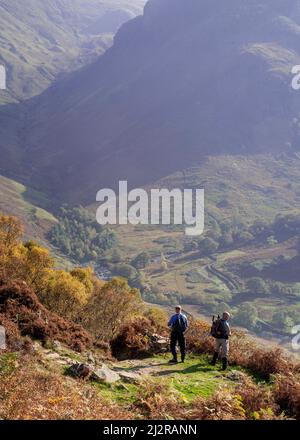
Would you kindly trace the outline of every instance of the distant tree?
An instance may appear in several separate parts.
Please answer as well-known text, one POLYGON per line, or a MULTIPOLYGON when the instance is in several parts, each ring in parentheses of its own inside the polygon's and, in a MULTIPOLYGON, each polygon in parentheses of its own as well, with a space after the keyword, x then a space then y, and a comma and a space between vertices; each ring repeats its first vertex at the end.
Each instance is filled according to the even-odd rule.
POLYGON ((255 236, 259 236, 268 233, 270 229, 268 223, 262 220, 256 220, 250 229, 250 232, 255 236))
POLYGON ((184 252, 188 252, 193 251, 198 249, 199 245, 198 240, 194 239, 186 239, 184 242, 184 252))
POLYGON ((139 254, 131 261, 131 265, 137 269, 143 269, 148 265, 150 261, 150 257, 149 253, 144 251, 139 254))
POLYGON ((234 317, 234 323, 240 326, 247 328, 254 331, 257 325, 258 317, 258 312, 256 308, 253 304, 249 303, 244 303, 238 310, 234 317))
POLYGON ((63 317, 70 320, 77 321, 82 313, 83 308, 87 303, 89 297, 84 284, 74 277, 69 273, 62 270, 52 270, 49 274, 46 286, 38 295, 43 304, 50 310, 51 310, 63 317))
POLYGON ((273 246, 277 244, 278 244, 278 240, 276 240, 276 238, 272 235, 273 236, 269 236, 267 239, 267 241, 268 245, 273 246))
POLYGON ((129 279, 128 282, 131 287, 138 289, 142 292, 144 291, 146 285, 145 280, 144 274, 141 272, 137 271, 135 276, 129 279))
POLYGON ((232 245, 234 241, 232 233, 232 231, 227 231, 226 233, 225 231, 219 239, 219 246, 222 248, 226 248, 232 246, 232 245))
POLYGON ((22 225, 20 221, 15 217, 2 215, 0 213, 0 257, 4 258, 12 253, 15 247, 19 244, 21 239, 23 235, 24 230, 22 225))
POLYGON ((63 206, 58 214, 59 223, 54 226, 49 233, 48 237, 51 243, 58 248, 67 256, 81 263, 85 263, 99 260, 103 255, 104 252, 112 248, 116 243, 116 237, 113 231, 106 227, 99 225, 92 214, 84 208, 80 207, 69 209, 63 206))
POLYGON ((293 290, 290 286, 283 284, 285 283, 277 282, 273 282, 271 287, 272 293, 282 296, 284 295, 293 294, 293 290))
POLYGON ((289 332, 295 324, 295 322, 291 315, 289 311, 279 310, 278 312, 274 313, 272 320, 272 324, 277 328, 279 328, 285 331, 289 332))
POLYGON ((137 276, 137 272, 135 268, 132 266, 128 264, 123 263, 121 264, 117 264, 112 267, 113 274, 118 276, 126 278, 128 280, 129 280, 136 277, 137 276))
POLYGON ((253 233, 252 235, 249 231, 243 230, 241 231, 239 231, 235 236, 236 241, 240 242, 245 243, 251 242, 254 238, 253 233))
POLYGON ((209 237, 207 237, 200 241, 199 247, 203 254, 206 255, 210 255, 216 252, 217 251, 219 246, 217 242, 211 238, 209 237))
POLYGON ((261 295, 265 295, 270 293, 269 288, 267 284, 263 279, 258 277, 254 277, 254 278, 249 279, 246 284, 246 287, 248 291, 254 294, 261 295))
POLYGON ((47 281, 49 270, 53 268, 54 264, 54 260, 47 249, 40 246, 36 243, 32 241, 28 241, 20 249, 20 256, 18 265, 19 267, 19 272, 18 276, 22 279, 31 287, 36 291, 42 290, 44 288, 47 281))
POLYGON ((85 267, 87 268, 77 268, 73 269, 70 273, 72 276, 74 278, 81 282, 85 287, 87 294, 90 295, 92 294, 94 287, 95 280, 96 276, 94 273, 93 269, 89 267, 85 267))
POLYGON ((84 310, 84 317, 83 321, 85 326, 91 331, 101 340, 111 340, 118 332, 122 325, 132 318, 136 314, 138 314, 142 306, 141 299, 138 290, 130 288, 125 280, 115 279, 106 283, 102 287, 95 289, 94 293, 90 298, 84 310))
POLYGON ((212 298, 207 298, 209 299, 204 299, 203 302, 204 305, 206 310, 210 313, 215 314, 217 314, 219 309, 219 305, 217 301, 216 300, 212 298))

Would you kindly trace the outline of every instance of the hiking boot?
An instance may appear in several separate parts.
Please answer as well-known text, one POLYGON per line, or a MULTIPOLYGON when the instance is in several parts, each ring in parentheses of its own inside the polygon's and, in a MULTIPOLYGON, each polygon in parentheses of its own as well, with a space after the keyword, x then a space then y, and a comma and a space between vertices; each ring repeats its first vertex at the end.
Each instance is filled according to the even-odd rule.
POLYGON ((215 366, 218 358, 218 354, 216 351, 213 356, 213 358, 210 363, 210 365, 215 366))
POLYGON ((226 370, 228 365, 228 361, 226 357, 222 358, 222 370, 224 371, 226 370))
POLYGON ((178 363, 178 362, 177 358, 174 358, 169 361, 170 364, 174 364, 178 363))
POLYGON ((182 356, 181 358, 181 362, 184 363, 185 361, 185 356, 182 356))

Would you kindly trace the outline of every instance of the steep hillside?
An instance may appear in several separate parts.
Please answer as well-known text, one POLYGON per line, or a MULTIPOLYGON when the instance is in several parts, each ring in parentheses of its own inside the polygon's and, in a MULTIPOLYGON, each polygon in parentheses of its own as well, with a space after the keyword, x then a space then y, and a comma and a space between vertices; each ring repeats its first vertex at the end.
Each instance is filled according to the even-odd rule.
POLYGON ((18 0, 0 0, 0 63, 5 65, 8 78, 8 91, 0 94, 0 103, 18 100, 36 95, 48 87, 58 74, 81 67, 94 59, 111 45, 113 36, 121 24, 142 12, 144 0, 108 0, 101 2, 97 0, 29 0, 25 2, 18 0))
MULTIPOLYGON (((27 108, 23 108, 17 150, 20 155, 26 150, 24 178, 55 195, 73 202, 85 201, 92 202, 99 187, 114 186, 119 179, 127 179, 132 186, 148 183, 177 170, 200 163, 207 154, 233 153, 247 154, 297 149, 299 137, 298 120, 300 109, 299 94, 291 88, 291 68, 300 61, 299 36, 300 13, 298 3, 293 1, 256 0, 251 2, 231 0, 221 5, 216 1, 196 0, 150 0, 146 6, 144 15, 129 22, 118 32, 113 47, 95 63, 52 87, 48 92, 28 103, 27 108)), ((12 107, 5 117, 15 121, 19 109, 12 107)), ((12 161, 11 169, 24 175, 24 169, 17 170, 15 158, 7 155, 6 159, 12 161)), ((6 149, 7 130, 1 131, 1 150, 6 149)))
POLYGON ((25 227, 26 237, 32 239, 36 239, 39 241, 45 241, 45 237, 50 228, 54 226, 58 221, 47 209, 49 209, 51 204, 42 193, 32 190, 17 182, 7 178, 0 176, 0 212, 16 216, 21 219, 25 227))

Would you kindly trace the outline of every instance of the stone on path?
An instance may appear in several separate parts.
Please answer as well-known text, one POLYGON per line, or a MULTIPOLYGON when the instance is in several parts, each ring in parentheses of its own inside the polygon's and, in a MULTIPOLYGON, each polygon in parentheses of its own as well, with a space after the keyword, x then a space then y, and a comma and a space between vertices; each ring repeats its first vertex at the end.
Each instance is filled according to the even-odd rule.
POLYGON ((229 372, 226 377, 227 377, 227 379, 238 382, 240 382, 244 380, 246 376, 246 374, 240 371, 236 370, 233 370, 229 372))
POLYGON ((85 378, 91 375, 92 371, 92 370, 89 366, 85 364, 75 363, 68 368, 67 373, 73 377, 80 378, 85 378))
POLYGON ((164 353, 168 351, 169 349, 169 339, 157 334, 153 334, 151 337, 151 339, 150 343, 152 351, 157 354, 160 353, 164 353))
POLYGON ((133 384, 138 384, 142 379, 141 375, 137 373, 124 371, 118 371, 118 373, 122 380, 125 382, 133 384))
POLYGON ((116 372, 110 369, 110 368, 103 364, 102 367, 97 369, 92 372, 91 379, 100 382, 109 384, 113 384, 121 379, 120 375, 116 372))

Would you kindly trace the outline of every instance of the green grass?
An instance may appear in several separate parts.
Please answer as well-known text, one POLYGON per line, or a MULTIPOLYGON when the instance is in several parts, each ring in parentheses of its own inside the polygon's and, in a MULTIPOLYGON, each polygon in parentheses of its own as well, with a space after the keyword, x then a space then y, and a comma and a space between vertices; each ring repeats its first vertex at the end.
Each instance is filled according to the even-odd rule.
POLYGON ((94 385, 104 399, 105 399, 109 402, 112 402, 122 404, 131 404, 136 400, 139 388, 139 386, 134 384, 122 383, 123 382, 111 385, 107 384, 94 384, 94 385))
POLYGON ((0 175, 0 210, 7 211, 11 211, 22 218, 26 214, 27 220, 32 222, 34 218, 45 220, 54 223, 58 220, 48 211, 41 206, 49 205, 50 203, 43 194, 36 191, 31 190, 22 184, 18 182, 0 175))
MULTIPOLYGON (((233 388, 236 384, 227 378, 225 373, 220 370, 220 364, 213 368, 209 363, 209 357, 205 356, 188 356, 184 364, 180 363, 173 365, 168 364, 168 360, 170 359, 170 355, 157 355, 150 359, 144 359, 144 365, 150 363, 155 367, 155 371, 150 374, 145 374, 143 378, 144 383, 152 382, 157 383, 163 382, 163 384, 170 387, 170 391, 175 391, 185 402, 190 402, 199 397, 208 398, 220 387, 226 385, 233 388)), ((111 402, 120 403, 131 403, 135 401, 143 384, 142 385, 130 384, 120 382, 112 385, 100 384, 94 384, 104 398, 111 402)), ((125 361, 120 363, 119 367, 125 371, 131 371, 136 370, 127 362, 125 361)), ((143 372, 143 367, 140 371, 143 372)), ((232 370, 229 367, 228 371, 232 370)))
POLYGON ((4 353, 0 355, 0 376, 7 376, 11 374, 15 371, 17 365, 18 353, 4 353))
POLYGON ((208 398, 215 392, 217 388, 223 385, 226 380, 220 373, 216 373, 216 368, 209 365, 207 358, 203 357, 199 358, 194 358, 187 360, 183 369, 178 372, 172 380, 172 386, 180 393, 181 393, 186 400, 191 401, 198 397, 208 398))

